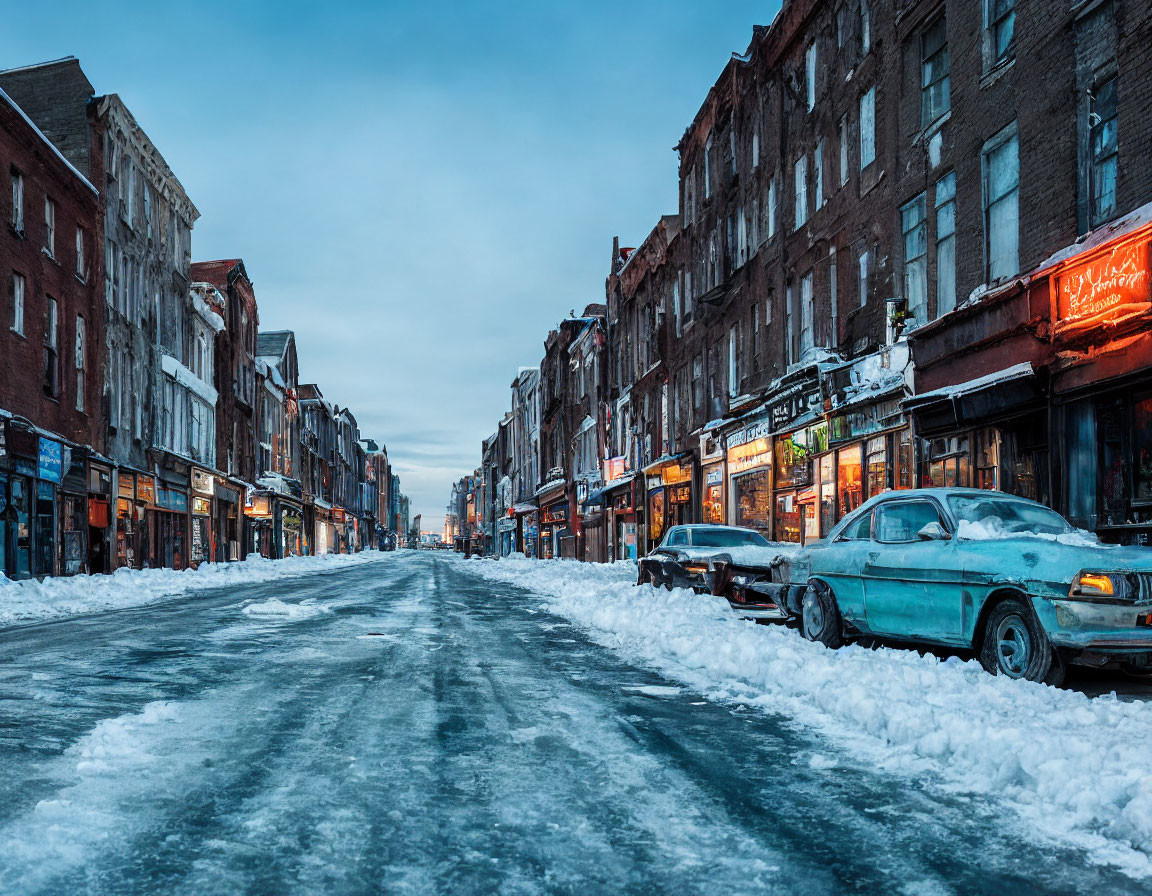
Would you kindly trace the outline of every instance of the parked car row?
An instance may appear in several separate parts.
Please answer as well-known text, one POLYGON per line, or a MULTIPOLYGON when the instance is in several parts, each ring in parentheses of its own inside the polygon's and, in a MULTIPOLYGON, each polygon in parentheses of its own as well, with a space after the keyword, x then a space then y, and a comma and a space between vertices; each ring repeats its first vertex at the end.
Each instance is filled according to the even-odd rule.
POLYGON ((886 493, 869 500, 834 527, 827 538, 803 547, 770 543, 753 530, 711 525, 671 527, 658 547, 639 562, 638 584, 690 588, 723 596, 741 616, 795 623, 804 637, 834 648, 850 640, 873 639, 972 651, 989 673, 1058 684, 1069 663, 1097 666, 1117 662, 1130 674, 1152 674, 1152 548, 1103 545, 1039 503, 998 492, 970 489, 921 489, 886 493))

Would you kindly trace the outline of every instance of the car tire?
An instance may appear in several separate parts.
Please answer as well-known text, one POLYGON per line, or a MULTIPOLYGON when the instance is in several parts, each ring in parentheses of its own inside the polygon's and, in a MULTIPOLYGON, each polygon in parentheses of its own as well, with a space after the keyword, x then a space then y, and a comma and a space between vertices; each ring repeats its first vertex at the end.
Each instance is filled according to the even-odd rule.
POLYGON ((817 582, 810 584, 804 594, 801 607, 801 621, 800 628, 802 636, 808 640, 821 643, 832 649, 840 647, 844 642, 841 616, 834 596, 827 586, 817 582))
POLYGON ((1007 599, 996 605, 990 613, 985 624, 984 638, 980 656, 981 666, 991 674, 1052 684, 1058 683, 1063 677, 1063 662, 1053 650, 1050 642, 1040 626, 1030 608, 1018 599, 1007 599))

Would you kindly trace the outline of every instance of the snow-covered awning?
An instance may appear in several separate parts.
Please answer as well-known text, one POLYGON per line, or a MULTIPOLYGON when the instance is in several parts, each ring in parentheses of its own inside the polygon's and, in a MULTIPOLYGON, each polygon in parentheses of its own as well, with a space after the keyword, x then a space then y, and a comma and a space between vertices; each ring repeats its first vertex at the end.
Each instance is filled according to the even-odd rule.
POLYGON ((164 353, 161 360, 163 372, 174 379, 178 383, 194 393, 214 408, 218 398, 218 393, 216 389, 202 380, 175 358, 164 353))
POLYGON ((995 420, 998 415, 1021 409, 1043 398, 1042 386, 1030 362, 1024 362, 951 386, 944 387, 907 398, 903 403, 906 410, 915 418, 917 431, 922 435, 932 436, 995 420))

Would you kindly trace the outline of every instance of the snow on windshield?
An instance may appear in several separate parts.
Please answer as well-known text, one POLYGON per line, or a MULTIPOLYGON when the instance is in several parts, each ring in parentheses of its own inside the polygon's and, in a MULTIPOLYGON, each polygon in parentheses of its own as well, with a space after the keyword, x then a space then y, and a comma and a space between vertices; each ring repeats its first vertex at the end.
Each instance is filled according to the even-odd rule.
POLYGON ((982 496, 950 496, 948 501, 959 522, 957 535, 963 539, 978 541, 998 540, 1008 538, 1031 537, 1075 546, 1090 547, 1101 547, 1097 537, 1090 532, 1073 528, 1059 514, 1038 504, 992 495, 982 496))
POLYGON ((692 539, 694 546, 703 547, 733 547, 743 545, 752 545, 765 547, 769 544, 762 536, 754 532, 748 532, 732 529, 697 529, 693 531, 692 539))

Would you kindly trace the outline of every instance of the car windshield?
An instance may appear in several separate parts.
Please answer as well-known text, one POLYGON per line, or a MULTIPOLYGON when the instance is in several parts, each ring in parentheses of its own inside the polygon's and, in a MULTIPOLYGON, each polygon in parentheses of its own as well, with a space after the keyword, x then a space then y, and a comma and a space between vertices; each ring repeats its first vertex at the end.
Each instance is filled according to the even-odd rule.
POLYGON ((969 523, 992 535, 1001 534, 1035 534, 1060 535, 1072 532, 1072 527, 1056 512, 1035 503, 996 496, 950 496, 948 500, 953 512, 959 521, 969 523))
POLYGON ((769 546, 767 540, 757 532, 748 532, 735 529, 698 529, 693 532, 692 539, 694 546, 713 547, 734 547, 744 545, 769 546))

